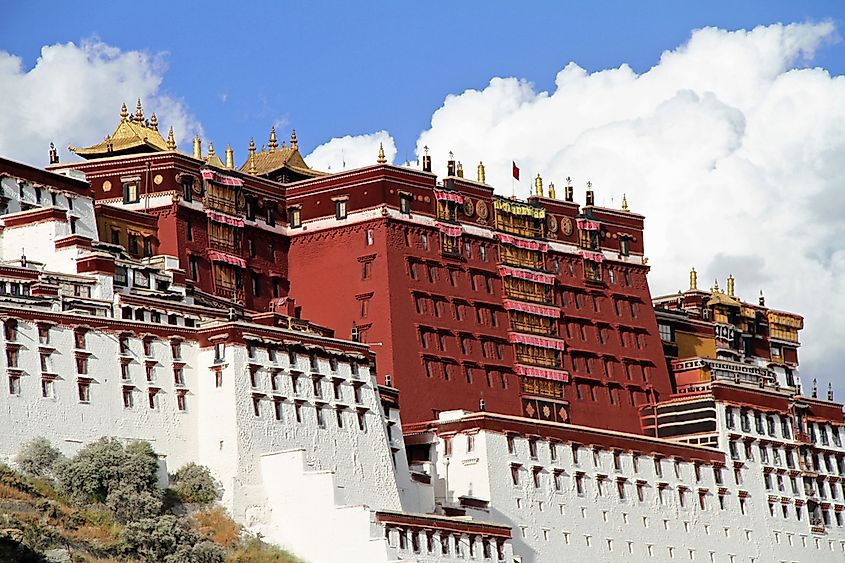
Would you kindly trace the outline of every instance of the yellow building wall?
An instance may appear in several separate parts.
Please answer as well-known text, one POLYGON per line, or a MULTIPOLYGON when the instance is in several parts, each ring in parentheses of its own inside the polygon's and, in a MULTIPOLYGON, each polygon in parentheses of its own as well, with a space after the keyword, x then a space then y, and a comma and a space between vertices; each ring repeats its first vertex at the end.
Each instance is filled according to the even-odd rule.
POLYGON ((714 337, 703 337, 700 335, 676 331, 675 336, 675 340, 678 347, 678 358, 699 357, 712 358, 716 358, 716 346, 714 337))

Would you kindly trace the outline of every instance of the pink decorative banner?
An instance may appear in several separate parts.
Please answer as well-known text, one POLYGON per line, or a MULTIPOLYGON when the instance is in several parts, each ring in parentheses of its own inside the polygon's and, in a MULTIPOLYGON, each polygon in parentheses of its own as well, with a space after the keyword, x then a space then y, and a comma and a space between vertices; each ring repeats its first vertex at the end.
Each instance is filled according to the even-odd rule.
POLYGON ((532 240, 524 239, 509 235, 503 234, 497 234, 498 239, 503 243, 512 245, 520 248, 544 252, 548 251, 548 243, 532 240))
POLYGON ((463 198, 461 194, 454 192, 448 192, 434 190, 435 200, 444 201, 450 201, 455 202, 459 204, 463 204, 463 198))
POLYGON ((448 236, 453 237, 459 237, 462 235, 463 231, 461 226, 456 226, 444 224, 439 222, 435 224, 440 231, 440 232, 448 236))
POLYGON ((577 226, 581 230, 600 230, 600 223, 595 221, 591 221, 584 219, 576 219, 577 226))
POLYGON ((550 306, 524 303, 519 301, 515 301, 508 299, 503 299, 503 305, 506 310, 515 310, 523 312, 547 317, 556 318, 560 317, 560 312, 558 308, 550 306))
POLYGON ((221 262, 240 267, 242 268, 246 268, 246 261, 238 257, 223 253, 215 251, 209 251, 208 256, 213 261, 221 262))
POLYGON ((595 261, 593 262, 601 263, 604 258, 603 254, 582 249, 578 251, 579 256, 585 259, 595 261))
POLYGON ((507 266, 500 266, 499 269, 500 275, 532 281, 538 283, 549 285, 554 285, 555 277, 551 275, 527 271, 507 266))
POLYGON ((238 178, 226 176, 211 170, 205 169, 201 171, 203 179, 213 181, 219 184, 233 186, 243 186, 243 181, 238 178))
POLYGON ((559 350, 565 350, 565 342, 561 340, 553 339, 539 336, 522 334, 523 333, 509 333, 509 341, 512 343, 517 343, 530 345, 545 348, 559 350))
POLYGON ((515 372, 519 375, 567 382, 569 380, 569 376, 568 372, 530 366, 526 366, 518 364, 515 367, 515 372))
POLYGON ((241 219, 222 213, 214 211, 208 210, 207 209, 206 214, 211 220, 221 223, 237 227, 243 227, 245 222, 241 219))

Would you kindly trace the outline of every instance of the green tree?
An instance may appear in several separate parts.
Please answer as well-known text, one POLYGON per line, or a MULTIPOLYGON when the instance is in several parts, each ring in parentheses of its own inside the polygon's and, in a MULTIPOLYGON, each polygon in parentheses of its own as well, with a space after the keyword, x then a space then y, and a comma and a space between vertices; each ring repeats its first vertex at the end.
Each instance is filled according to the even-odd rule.
POLYGON ((51 476, 54 464, 64 457, 57 448, 53 447, 49 440, 43 437, 38 437, 29 442, 22 447, 15 460, 21 471, 26 474, 37 477, 47 477, 51 476))

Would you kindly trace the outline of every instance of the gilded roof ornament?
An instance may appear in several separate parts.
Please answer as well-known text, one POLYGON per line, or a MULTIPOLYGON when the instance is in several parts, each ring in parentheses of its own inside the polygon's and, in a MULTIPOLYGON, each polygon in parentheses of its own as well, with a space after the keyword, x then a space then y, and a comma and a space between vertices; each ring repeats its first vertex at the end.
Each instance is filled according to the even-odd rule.
POLYGON ((697 286, 697 273, 695 269, 696 268, 692 268, 690 272, 690 276, 689 289, 694 291, 698 289, 697 286))
POLYGON ((477 168, 477 181, 483 184, 486 180, 485 169, 483 162, 480 161, 477 168))
POLYGON ((731 297, 734 297, 735 287, 735 281, 734 276, 730 275, 727 279, 727 295, 731 297))
POLYGON ((622 205, 621 206, 622 211, 628 212, 629 210, 627 199, 625 193, 623 193, 622 205))
POLYGON ((456 175, 461 178, 463 178, 464 174, 463 170, 462 163, 461 161, 458 161, 457 166, 456 175))
POLYGON ((255 157, 256 149, 254 140, 251 136, 249 146, 249 153, 248 162, 249 160, 248 172, 251 174, 255 174, 256 169, 255 166, 255 157))
POLYGON ((269 148, 269 152, 275 152, 278 147, 278 143, 276 133, 275 126, 272 126, 268 143, 269 148))
POLYGON ((387 161, 383 147, 383 145, 380 141, 378 156, 377 161, 378 164, 385 164, 388 162, 387 161))
POLYGON ((50 164, 54 164, 59 163, 59 157, 57 151, 53 142, 50 143, 49 158, 49 162, 50 164))
POLYGON ((540 174, 538 173, 536 177, 534 182, 535 186, 535 194, 538 196, 543 196, 543 181, 540 174))
POLYGON ((141 100, 139 97, 138 99, 136 108, 135 119, 139 124, 143 123, 144 117, 143 119, 143 114, 141 100))
POLYGON ((120 113, 121 120, 121 124, 127 121, 129 117, 128 109, 125 103, 125 101, 122 105, 120 113))
POLYGON ((548 189, 548 197, 552 199, 556 199, 556 195, 554 183, 550 181, 548 189))
POLYGON ((231 146, 232 145, 228 145, 226 150, 225 157, 225 164, 226 168, 230 169, 234 168, 234 161, 233 150, 231 146))
POLYGON ((295 129, 293 129, 292 132, 290 140, 290 147, 293 149, 298 150, 298 143, 295 129))
POLYGON ((158 123, 157 118, 155 113, 152 113, 149 123, 150 128, 153 130, 158 131, 158 123))
POLYGON ((215 154, 215 150, 213 146, 213 142, 209 142, 208 156, 209 158, 212 157, 216 156, 215 154))
POLYGON ((193 157, 197 159, 202 159, 201 148, 201 141, 198 133, 193 140, 193 157))
POLYGON ((176 150, 176 144, 172 125, 169 129, 167 140, 167 150, 172 151, 176 150))

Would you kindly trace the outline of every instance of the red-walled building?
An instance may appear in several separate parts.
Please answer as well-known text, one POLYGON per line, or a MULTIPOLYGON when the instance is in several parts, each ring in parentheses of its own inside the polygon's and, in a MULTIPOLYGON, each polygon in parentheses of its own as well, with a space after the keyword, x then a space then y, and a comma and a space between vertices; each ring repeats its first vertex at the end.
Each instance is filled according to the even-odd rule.
POLYGON ((195 139, 192 157, 177 151, 171 134, 166 141, 158 134, 156 120, 145 121, 140 107, 133 117, 123 110, 117 130, 102 143, 75 151, 88 160, 69 164, 53 163, 51 170, 71 168, 84 172, 100 206, 110 205, 158 217, 156 234, 130 214, 108 213, 110 224, 99 229, 102 240, 133 246, 141 256, 148 251, 176 257, 199 303, 229 308, 232 300, 251 310, 268 310, 292 296, 306 317, 371 345, 378 356, 380 381, 402 390, 404 421, 429 420, 443 410, 462 409, 487 411, 636 432, 640 431, 639 407, 672 392, 646 278, 648 268, 643 253, 643 217, 632 212, 595 207, 589 190, 585 207, 574 203, 570 186, 563 201, 555 198, 553 185, 545 195, 539 175, 535 182, 535 195, 524 202, 495 196, 480 164, 477 181, 466 179, 454 161, 448 163, 446 177, 438 180, 426 155, 423 170, 387 165, 381 157, 376 165, 329 175, 310 170, 299 155, 295 135, 289 147, 279 147, 273 130, 267 148, 257 152, 251 143, 248 160, 236 171, 230 148, 221 162, 212 148, 203 156, 199 139, 195 139))

